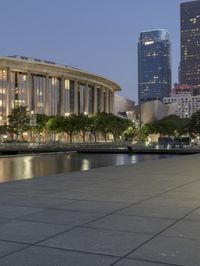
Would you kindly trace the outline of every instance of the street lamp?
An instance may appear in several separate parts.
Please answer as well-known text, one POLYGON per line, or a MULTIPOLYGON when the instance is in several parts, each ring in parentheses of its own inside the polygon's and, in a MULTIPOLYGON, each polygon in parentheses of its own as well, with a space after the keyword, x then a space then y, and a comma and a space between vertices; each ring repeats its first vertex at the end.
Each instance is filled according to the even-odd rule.
POLYGON ((30 113, 30 120, 31 134, 31 142, 33 142, 33 126, 34 128, 37 124, 37 118, 36 113, 35 115, 33 109, 30 113))

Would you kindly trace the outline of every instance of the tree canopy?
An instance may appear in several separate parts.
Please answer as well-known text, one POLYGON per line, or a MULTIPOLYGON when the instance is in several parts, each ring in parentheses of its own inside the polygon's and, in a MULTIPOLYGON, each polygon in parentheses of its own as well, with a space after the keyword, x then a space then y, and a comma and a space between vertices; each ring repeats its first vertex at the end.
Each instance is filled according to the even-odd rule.
POLYGON ((175 115, 171 115, 169 116, 164 118, 154 123, 152 128, 156 134, 157 133, 158 133, 162 135, 175 136, 180 136, 186 133, 187 133, 187 131, 189 120, 187 119, 183 119, 175 115))
POLYGON ((11 135, 15 134, 18 140, 20 133, 22 136, 23 132, 28 131, 30 127, 29 122, 30 124, 30 113, 27 107, 25 106, 19 106, 11 110, 11 114, 8 117, 8 123, 7 128, 9 133, 10 131, 11 135))
POLYGON ((66 133, 69 137, 71 143, 72 143, 74 134, 81 136, 83 140, 83 142, 92 140, 92 135, 95 142, 99 136, 103 136, 105 141, 111 133, 115 142, 116 141, 122 138, 125 140, 130 140, 137 139, 135 140, 145 141, 149 134, 156 133, 167 136, 179 136, 187 134, 189 133, 195 135, 200 134, 200 111, 196 112, 191 119, 182 119, 175 115, 171 115, 151 124, 144 124, 141 129, 136 128, 134 123, 129 120, 113 115, 114 114, 104 112, 89 116, 81 114, 78 115, 72 114, 68 116, 48 116, 44 114, 35 114, 34 117, 37 123, 30 123, 33 116, 27 108, 27 107, 20 106, 13 109, 11 113, 8 117, 8 122, 7 129, 12 135, 16 134, 17 140, 20 133, 23 137, 23 132, 27 131, 31 129, 34 134, 39 134, 44 131, 48 134, 48 132, 53 133, 54 138, 56 133, 66 133))
POLYGON ((192 116, 190 120, 188 125, 188 129, 191 135, 200 135, 200 110, 196 112, 192 115, 192 116))

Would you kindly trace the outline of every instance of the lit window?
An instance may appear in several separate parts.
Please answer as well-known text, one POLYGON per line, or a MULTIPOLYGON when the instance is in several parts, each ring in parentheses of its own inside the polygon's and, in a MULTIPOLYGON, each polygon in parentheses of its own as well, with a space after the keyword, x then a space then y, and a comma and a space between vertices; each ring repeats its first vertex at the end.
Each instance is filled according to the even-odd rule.
POLYGON ((154 44, 154 41, 148 41, 144 42, 144 45, 149 45, 154 44))
POLYGON ((52 80, 51 81, 53 86, 55 86, 57 82, 57 79, 56 78, 52 78, 52 80))
POLYGON ((70 80, 65 80, 65 89, 68 90, 70 89, 70 80))

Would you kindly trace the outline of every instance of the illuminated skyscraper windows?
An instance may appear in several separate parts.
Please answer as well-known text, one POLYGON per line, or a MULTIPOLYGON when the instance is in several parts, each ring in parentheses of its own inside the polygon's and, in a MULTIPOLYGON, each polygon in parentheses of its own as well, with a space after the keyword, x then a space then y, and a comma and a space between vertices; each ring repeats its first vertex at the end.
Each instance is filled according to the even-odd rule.
POLYGON ((171 69, 170 50, 170 46, 169 33, 165 30, 153 30, 155 31, 141 32, 138 45, 138 95, 139 103, 143 103, 147 101, 157 100, 161 100, 165 97, 170 96, 171 84, 171 69))
POLYGON ((180 84, 186 84, 198 86, 200 89, 200 75, 199 71, 200 67, 200 1, 194 1, 181 4, 181 58, 180 71, 181 69, 180 76, 180 84))

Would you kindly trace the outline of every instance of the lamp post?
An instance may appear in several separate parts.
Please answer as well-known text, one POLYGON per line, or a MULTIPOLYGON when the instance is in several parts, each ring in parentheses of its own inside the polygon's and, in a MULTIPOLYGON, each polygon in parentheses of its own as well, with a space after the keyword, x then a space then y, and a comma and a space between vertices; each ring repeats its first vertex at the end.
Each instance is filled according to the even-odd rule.
POLYGON ((37 120, 36 113, 35 115, 33 109, 30 113, 30 120, 31 134, 31 142, 33 142, 33 126, 34 128, 37 124, 37 120))

